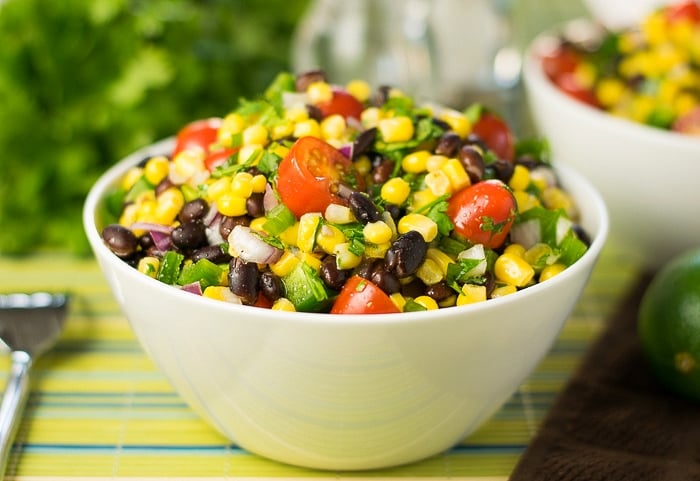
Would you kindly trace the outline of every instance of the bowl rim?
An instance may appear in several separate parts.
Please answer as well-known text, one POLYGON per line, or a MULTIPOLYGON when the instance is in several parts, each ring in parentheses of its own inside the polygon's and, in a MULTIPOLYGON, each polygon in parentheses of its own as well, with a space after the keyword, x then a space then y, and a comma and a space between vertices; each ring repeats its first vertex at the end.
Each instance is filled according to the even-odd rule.
MULTIPOLYGON (((545 74, 542 68, 542 64, 539 60, 539 54, 550 47, 562 33, 573 31, 577 32, 577 38, 603 31, 598 24, 587 18, 577 18, 562 23, 540 33, 533 39, 526 49, 523 62, 523 78, 526 89, 536 89, 545 93, 560 104, 566 105, 575 112, 596 122, 607 122, 620 132, 630 136, 643 136, 647 139, 663 144, 670 149, 696 150, 700 153, 700 138, 693 136, 651 126, 608 114, 606 111, 590 106, 571 98, 556 87, 545 74)), ((589 41, 593 37, 588 36, 589 41)))
MULTIPOLYGON (((382 325, 399 323, 406 324, 431 322, 452 317, 456 312, 466 316, 497 307, 519 302, 524 297, 534 295, 555 285, 568 282, 570 278, 580 275, 588 269, 592 270, 607 239, 609 228, 609 214, 602 196, 592 183, 570 166, 562 165, 552 165, 557 175, 562 174, 564 183, 576 183, 578 188, 590 198, 592 211, 598 219, 599 225, 588 249, 578 261, 551 279, 531 286, 510 295, 472 304, 428 311, 365 315, 361 314, 334 315, 326 313, 284 312, 279 317, 291 323, 334 325, 382 325)), ((115 185, 128 169, 136 165, 146 157, 171 151, 175 140, 172 136, 139 149, 116 163, 100 176, 90 189, 84 202, 82 215, 83 227, 94 254, 98 260, 104 259, 122 274, 137 284, 143 283, 166 296, 189 296, 180 298, 186 299, 207 309, 213 309, 229 315, 233 313, 260 318, 269 318, 271 310, 253 306, 234 304, 198 296, 175 288, 143 274, 117 257, 104 243, 97 227, 98 209, 107 189, 115 185)))

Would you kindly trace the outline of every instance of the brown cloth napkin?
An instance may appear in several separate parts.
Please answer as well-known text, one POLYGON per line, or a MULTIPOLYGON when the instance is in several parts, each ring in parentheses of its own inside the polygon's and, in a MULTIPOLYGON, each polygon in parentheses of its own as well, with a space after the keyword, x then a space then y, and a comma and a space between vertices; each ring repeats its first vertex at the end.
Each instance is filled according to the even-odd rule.
POLYGON ((645 363, 636 332, 636 323, 639 301, 652 276, 648 274, 643 276, 623 301, 601 335, 590 348, 580 366, 555 402, 531 443, 523 454, 509 481, 601 481, 700 480, 700 404, 685 400, 666 391, 656 382, 645 363))

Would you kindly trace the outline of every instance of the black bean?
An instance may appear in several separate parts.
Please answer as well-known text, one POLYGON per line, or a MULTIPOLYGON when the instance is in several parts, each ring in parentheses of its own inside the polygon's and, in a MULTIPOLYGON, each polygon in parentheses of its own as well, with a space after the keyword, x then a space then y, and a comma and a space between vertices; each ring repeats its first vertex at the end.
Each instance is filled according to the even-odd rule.
POLYGON ((237 257, 233 257, 230 262, 229 267, 228 279, 229 289, 235 294, 240 297, 243 303, 249 305, 254 304, 257 300, 259 292, 259 279, 260 273, 256 263, 246 262, 237 257))
POLYGON ((462 145, 460 136, 453 132, 445 132, 439 139, 437 144, 435 148, 435 154, 439 155, 443 155, 449 157, 455 157, 462 145))
POLYGON ((401 293, 404 297, 409 298, 415 298, 421 296, 425 294, 426 286, 420 279, 416 278, 409 282, 401 285, 401 293))
POLYGON ((365 279, 370 280, 373 273, 376 267, 374 267, 383 261, 380 259, 364 259, 361 263, 355 270, 355 274, 365 279))
POLYGON ((175 185, 167 176, 160 182, 159 182, 154 191, 156 196, 157 197, 167 190, 172 187, 175 187, 175 185))
POLYGON ((324 258, 320 268, 319 275, 326 285, 332 289, 340 291, 345 283, 350 277, 350 271, 339 269, 337 265, 337 260, 336 256, 330 255, 324 258))
POLYGON ((285 295, 284 285, 279 277, 270 271, 265 271, 260 274, 259 283, 260 292, 269 300, 273 302, 277 300, 285 295))
POLYGON ((384 209, 385 207, 385 211, 389 213, 392 218, 395 222, 399 222, 398 221, 402 215, 401 209, 398 205, 394 204, 385 204, 384 209))
POLYGON ((510 181, 514 171, 514 164, 507 160, 503 159, 498 159, 488 166, 492 169, 494 177, 506 183, 510 181))
POLYGON ((219 231, 221 236, 225 239, 227 239, 230 233, 236 225, 249 226, 251 219, 247 216, 238 216, 234 217, 224 216, 221 220, 219 226, 219 231))
POLYGON ((416 231, 410 231, 398 237, 385 254, 385 260, 388 270, 394 272, 399 278, 403 278, 413 274, 424 260, 426 256, 428 247, 422 235, 416 231))
POLYGON ((143 250, 147 250, 155 246, 155 244, 153 238, 150 233, 146 233, 142 235, 138 238, 139 247, 140 246, 143 250))
POLYGON ((183 223, 193 222, 193 221, 202 219, 205 216, 209 209, 208 203, 202 198, 198 198, 186 203, 185 203, 178 215, 179 220, 183 223))
POLYGON ((196 262, 201 259, 206 259, 216 264, 221 264, 230 261, 231 257, 227 250, 221 245, 209 245, 196 249, 192 254, 192 261, 196 262))
POLYGON ((312 70, 298 74, 296 75, 295 82, 295 87, 296 91, 301 92, 306 92, 308 86, 315 82, 326 82, 326 73, 322 70, 318 69, 316 70, 312 70))
POLYGON ((455 291, 447 285, 446 281, 441 281, 437 283, 426 287, 425 294, 439 302, 444 300, 455 294, 455 291))
POLYGON ((400 292, 401 288, 401 284, 396 274, 387 270, 385 264, 381 263, 382 268, 374 270, 371 276, 370 280, 389 295, 395 293, 400 292))
POLYGON ((261 217, 265 215, 264 202, 263 203, 264 194, 255 192, 246 201, 247 214, 252 217, 261 217))
POLYGON ((384 105, 390 97, 391 86, 383 85, 378 87, 375 94, 372 99, 372 105, 375 106, 380 107, 384 105))
POLYGON ((317 120, 315 121, 319 122, 322 120, 323 116, 322 112, 319 107, 315 106, 316 105, 307 104, 306 107, 307 113, 309 118, 312 119, 317 120))
POLYGON ((459 159, 465 170, 467 172, 472 183, 476 183, 480 181, 484 178, 485 169, 485 165, 483 157, 479 149, 471 145, 464 145, 459 151, 459 159))
POLYGON ((368 129, 367 129, 360 133, 353 143, 352 160, 356 159, 367 152, 369 148, 373 143, 376 137, 377 127, 373 127, 368 129))
POLYGON ((587 232, 583 229, 583 227, 578 224, 573 224, 572 228, 580 240, 588 247, 590 247, 591 241, 591 239, 587 232))
POLYGON ((127 228, 117 224, 112 224, 105 227, 102 232, 102 237, 108 248, 120 258, 127 258, 131 256, 136 252, 139 242, 137 238, 132 231, 127 228))
POLYGON ((376 184, 384 184, 391 176, 393 172, 395 164, 392 160, 388 159, 384 159, 373 168, 371 173, 372 181, 376 184))
POLYGON ((377 207, 368 196, 359 192, 355 191, 350 194, 349 201, 349 206, 356 219, 361 223, 364 224, 381 220, 381 213, 377 207))
POLYGON ((171 234, 171 238, 174 245, 178 248, 184 251, 190 251, 206 245, 208 241, 206 234, 206 229, 204 225, 201 221, 193 221, 195 222, 183 223, 174 229, 171 234))

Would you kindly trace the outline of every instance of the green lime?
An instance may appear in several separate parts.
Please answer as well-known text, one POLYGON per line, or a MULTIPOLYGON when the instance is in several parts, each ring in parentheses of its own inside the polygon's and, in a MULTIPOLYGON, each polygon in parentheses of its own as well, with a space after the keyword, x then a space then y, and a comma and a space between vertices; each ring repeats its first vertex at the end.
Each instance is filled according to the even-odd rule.
POLYGON ((695 249, 675 258, 659 270, 642 296, 638 320, 638 331, 643 351, 655 376, 672 391, 696 400, 700 400, 700 249, 695 249))

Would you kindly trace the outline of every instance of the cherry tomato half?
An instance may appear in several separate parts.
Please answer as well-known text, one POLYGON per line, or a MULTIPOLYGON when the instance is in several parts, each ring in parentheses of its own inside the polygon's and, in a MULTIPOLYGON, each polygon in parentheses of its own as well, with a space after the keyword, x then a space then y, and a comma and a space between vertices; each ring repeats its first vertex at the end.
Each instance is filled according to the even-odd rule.
POLYGON ((191 148, 200 148, 208 153, 210 145, 216 141, 219 127, 220 127, 223 119, 214 117, 205 119, 196 120, 188 124, 179 131, 176 137, 176 144, 172 154, 173 157, 183 150, 191 148))
POLYGON ((600 105, 596 97, 594 92, 590 89, 583 86, 581 84, 577 79, 576 75, 572 73, 567 73, 559 76, 554 82, 559 89, 571 97, 583 103, 599 109, 600 105))
POLYGON ((674 5, 670 5, 665 12, 666 17, 669 23, 674 23, 681 20, 688 20, 694 23, 700 22, 700 3, 693 0, 689 0, 689 1, 678 3, 674 5))
POLYGON ((692 135, 700 136, 700 105, 679 118, 673 123, 672 130, 680 133, 692 135))
POLYGON ((375 284, 368 280, 357 275, 355 275, 348 280, 342 289, 335 301, 331 310, 331 314, 366 314, 397 313, 401 311, 398 308, 384 291, 375 284))
POLYGON ((236 148, 225 148, 213 152, 206 157, 204 162, 206 167, 210 172, 215 170, 218 166, 222 165, 233 155, 240 149, 236 148))
POLYGON ((336 194, 338 184, 342 183, 362 188, 363 184, 361 176, 354 168, 352 162, 339 151, 324 141, 314 137, 302 137, 296 141, 280 164, 278 169, 277 190, 283 203, 298 217, 309 212, 324 212, 330 203, 345 203, 336 194))
POLYGON ((515 155, 515 138, 510 128, 504 120, 494 114, 486 111, 473 126, 472 131, 482 139, 488 148, 492 150, 502 159, 513 162, 515 155))
POLYGON ((334 114, 339 114, 345 118, 352 117, 359 120, 364 109, 364 107, 360 101, 351 94, 343 90, 334 90, 331 100, 317 104, 323 118, 327 117, 334 114))
POLYGON ((447 212, 455 227, 455 231, 469 241, 475 244, 479 243, 488 248, 498 248, 503 244, 514 221, 517 210, 517 205, 511 190, 501 181, 493 179, 473 184, 456 193, 449 201, 447 212))
POLYGON ((561 74, 573 74, 580 62, 580 57, 569 48, 560 45, 543 54, 541 59, 543 70, 550 80, 555 81, 561 74))

